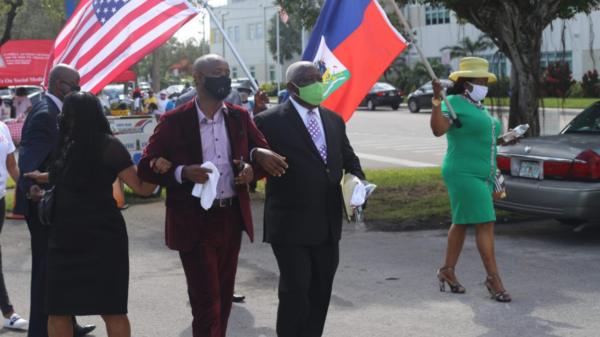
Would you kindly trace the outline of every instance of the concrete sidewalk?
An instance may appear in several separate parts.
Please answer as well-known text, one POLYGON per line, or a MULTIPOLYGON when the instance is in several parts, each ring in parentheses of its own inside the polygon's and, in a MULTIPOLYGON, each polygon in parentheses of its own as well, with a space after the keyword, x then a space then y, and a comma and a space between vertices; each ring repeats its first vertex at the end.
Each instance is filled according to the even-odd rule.
MULTIPOLYGON (((597 261, 600 254, 600 227, 593 225, 578 234, 552 221, 540 222, 498 225, 496 247, 501 275, 514 300, 511 304, 503 304, 490 300, 483 284, 485 273, 474 243, 474 232, 470 231, 457 271, 461 282, 469 291, 463 295, 439 292, 435 271, 442 265, 445 250, 446 230, 393 233, 355 231, 353 224, 346 224, 341 245, 341 258, 324 336, 362 337, 397 336, 597 336, 600 330, 598 315, 600 311, 600 266, 597 261)), ((134 336, 154 337, 191 336, 191 315, 186 290, 186 283, 177 252, 169 251, 164 244, 164 207, 161 202, 134 206, 123 213, 127 221, 130 240, 130 261, 131 265, 129 311, 134 336)), ((237 337, 275 336, 275 323, 277 304, 278 269, 269 245, 262 243, 262 205, 256 202, 253 206, 257 242, 251 245, 245 236, 240 259, 236 291, 247 296, 246 303, 234 304, 229 325, 228 336, 237 337)), ((1 236, 4 271, 12 302, 23 317, 28 317, 30 265, 29 233, 24 222, 8 220, 1 236)), ((79 317, 81 324, 97 324, 99 329, 92 336, 107 336, 100 316, 79 317)), ((7 337, 23 337, 24 333, 1 329, 0 334, 7 337)))

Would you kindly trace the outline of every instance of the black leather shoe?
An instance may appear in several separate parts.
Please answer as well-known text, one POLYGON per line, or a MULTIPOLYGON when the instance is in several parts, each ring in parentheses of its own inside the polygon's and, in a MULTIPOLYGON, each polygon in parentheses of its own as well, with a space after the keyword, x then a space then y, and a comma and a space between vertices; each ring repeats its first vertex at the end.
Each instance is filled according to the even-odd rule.
POLYGON ((233 298, 233 302, 240 303, 238 302, 243 302, 245 300, 245 296, 243 295, 238 294, 234 293, 233 298))
POLYGON ((96 326, 94 325, 79 326, 78 324, 74 326, 74 331, 73 336, 76 337, 82 337, 88 334, 94 330, 95 330, 96 326))

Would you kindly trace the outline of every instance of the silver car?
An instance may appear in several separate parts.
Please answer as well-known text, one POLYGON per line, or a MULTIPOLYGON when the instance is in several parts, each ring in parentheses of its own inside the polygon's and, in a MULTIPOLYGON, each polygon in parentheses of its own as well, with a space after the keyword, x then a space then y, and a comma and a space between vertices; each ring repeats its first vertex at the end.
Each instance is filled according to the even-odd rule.
POLYGON ((498 208, 524 214, 554 218, 563 223, 570 224, 577 224, 594 219, 600 219, 600 102, 596 102, 573 119, 559 135, 523 139, 520 144, 513 146, 499 146, 497 159, 498 167, 505 177, 507 197, 495 203, 498 208))

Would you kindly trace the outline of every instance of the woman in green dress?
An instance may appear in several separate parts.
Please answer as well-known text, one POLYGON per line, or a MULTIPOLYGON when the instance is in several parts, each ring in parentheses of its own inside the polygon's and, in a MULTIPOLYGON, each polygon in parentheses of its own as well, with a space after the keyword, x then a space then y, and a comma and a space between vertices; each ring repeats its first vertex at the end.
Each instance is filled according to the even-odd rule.
POLYGON ((447 105, 439 99, 443 88, 439 80, 432 80, 434 93, 432 114, 430 124, 435 137, 447 136, 448 148, 442 167, 442 177, 448 189, 451 202, 453 224, 449 231, 445 265, 437 271, 441 291, 445 291, 445 282, 449 285, 453 293, 464 293, 466 290, 458 281, 454 271, 465 240, 468 225, 474 225, 476 229, 476 244, 487 272, 486 285, 493 298, 500 302, 510 302, 512 297, 505 291, 498 273, 494 250, 494 224, 496 220, 492 198, 493 185, 496 173, 496 160, 497 146, 502 143, 500 122, 489 114, 483 103, 487 90, 488 83, 497 81, 495 75, 488 72, 488 62, 484 59, 473 57, 462 58, 460 65, 460 71, 452 73, 449 78, 454 82, 454 86, 447 89, 448 99, 462 125, 461 129, 454 126, 447 105))

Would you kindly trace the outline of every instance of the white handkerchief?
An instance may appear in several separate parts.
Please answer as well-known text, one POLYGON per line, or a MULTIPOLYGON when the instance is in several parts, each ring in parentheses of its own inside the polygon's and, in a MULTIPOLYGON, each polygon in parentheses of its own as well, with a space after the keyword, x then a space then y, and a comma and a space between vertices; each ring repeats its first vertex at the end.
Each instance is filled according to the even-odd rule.
POLYGON ((200 198, 200 203, 202 207, 206 210, 212 207, 213 202, 215 199, 217 192, 217 185, 219 177, 219 172, 216 166, 211 162, 209 161, 202 164, 201 167, 206 168, 212 170, 212 173, 208 173, 209 179, 203 184, 196 184, 192 191, 192 195, 196 197, 200 198))
POLYGON ((359 206, 365 203, 366 197, 366 193, 365 186, 362 182, 358 182, 354 189, 354 191, 351 200, 351 205, 354 206, 359 206))

